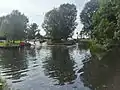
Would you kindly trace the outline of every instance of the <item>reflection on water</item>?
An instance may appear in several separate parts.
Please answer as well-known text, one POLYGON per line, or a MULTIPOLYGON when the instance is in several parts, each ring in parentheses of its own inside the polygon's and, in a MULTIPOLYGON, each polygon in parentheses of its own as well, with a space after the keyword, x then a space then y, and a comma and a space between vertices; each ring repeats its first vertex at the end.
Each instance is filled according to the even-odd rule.
POLYGON ((8 75, 7 79, 11 79, 14 81, 12 82, 16 82, 13 80, 17 80, 24 76, 26 76, 26 74, 22 73, 27 71, 23 71, 28 68, 26 57, 25 55, 27 55, 24 53, 27 53, 23 50, 18 50, 14 49, 10 50, 5 49, 7 50, 0 50, 0 66, 6 71, 1 72, 4 73, 7 77, 8 75))
POLYGON ((120 54, 119 56, 120 51, 119 49, 115 49, 103 55, 103 53, 101 59, 94 53, 90 53, 90 51, 87 47, 75 46, 50 46, 48 47, 44 46, 46 47, 41 47, 38 49, 34 48, 16 49, 1 49, 0 52, 0 68, 2 77, 6 78, 7 81, 10 87, 14 90, 65 90, 120 90, 120 54))
POLYGON ((81 80, 84 82, 84 86, 86 86, 90 88, 92 90, 120 90, 120 64, 119 66, 120 62, 120 51, 119 49, 115 49, 111 51, 105 54, 105 55, 100 61, 93 53, 91 57, 85 59, 89 62, 83 63, 85 64, 84 65, 82 69, 79 71, 82 72, 84 73, 80 75, 81 80), (88 60, 89 58, 89 61, 88 60))
POLYGON ((64 85, 66 82, 71 83, 72 83, 72 81, 76 79, 76 77, 74 69, 75 61, 71 58, 73 57, 70 57, 68 48, 57 46, 59 47, 52 47, 51 50, 51 56, 46 58, 46 60, 42 63, 44 63, 43 68, 45 68, 45 69, 44 71, 46 76, 49 76, 49 78, 55 78, 53 79, 57 80, 58 84, 60 85, 64 85))
POLYGON ((90 54, 88 49, 81 49, 77 47, 79 46, 68 46, 70 47, 62 46, 47 46, 49 47, 44 46, 46 47, 41 47, 38 49, 34 48, 16 49, 1 49, 0 52, 0 68, 2 77, 6 78, 7 81, 10 87, 15 90, 58 90, 90 90, 86 87, 85 87, 80 79, 78 71, 83 65, 82 60, 84 60, 87 54, 90 54))

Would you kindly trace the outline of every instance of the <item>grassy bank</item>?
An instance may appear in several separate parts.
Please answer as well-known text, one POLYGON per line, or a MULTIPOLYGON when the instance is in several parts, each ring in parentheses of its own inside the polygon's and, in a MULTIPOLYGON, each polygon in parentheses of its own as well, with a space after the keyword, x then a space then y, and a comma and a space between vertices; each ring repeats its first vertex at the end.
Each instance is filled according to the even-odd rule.
POLYGON ((79 45, 84 46, 88 46, 86 47, 91 48, 89 49, 93 52, 99 52, 97 53, 101 52, 106 51, 106 46, 98 44, 97 43, 95 40, 89 39, 82 39, 78 40, 79 45))
POLYGON ((0 42, 0 47, 4 47, 11 46, 19 46, 19 45, 21 41, 20 40, 16 40, 16 41, 11 40, 9 41, 4 41, 0 42))
POLYGON ((6 82, 6 81, 1 78, 0 79, 0 90, 10 90, 8 87, 7 83, 6 82))

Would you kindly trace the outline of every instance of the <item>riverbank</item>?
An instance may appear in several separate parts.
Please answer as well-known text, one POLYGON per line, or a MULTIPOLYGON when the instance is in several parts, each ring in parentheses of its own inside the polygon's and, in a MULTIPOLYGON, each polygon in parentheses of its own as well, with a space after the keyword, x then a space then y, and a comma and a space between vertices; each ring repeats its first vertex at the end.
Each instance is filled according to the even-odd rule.
POLYGON ((6 82, 6 81, 1 78, 0 79, 0 90, 10 90, 8 87, 7 83, 6 82))
POLYGON ((11 42, 0 42, 0 48, 18 48, 26 46, 31 46, 31 44, 29 43, 27 43, 23 41, 21 42, 13 42, 15 43, 11 42))
POLYGON ((89 39, 79 39, 78 41, 78 45, 81 46, 85 46, 89 48, 90 48, 91 52, 99 52, 97 53, 107 51, 106 46, 98 44, 97 43, 95 40, 89 39))

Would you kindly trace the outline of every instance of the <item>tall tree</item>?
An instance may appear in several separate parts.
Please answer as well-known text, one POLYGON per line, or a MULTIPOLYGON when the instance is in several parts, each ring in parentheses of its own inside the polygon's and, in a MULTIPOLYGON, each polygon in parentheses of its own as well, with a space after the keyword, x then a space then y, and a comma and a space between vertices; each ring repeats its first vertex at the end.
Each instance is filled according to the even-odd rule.
POLYGON ((8 38, 6 39, 15 40, 20 40, 24 39, 25 35, 25 30, 27 26, 28 20, 28 18, 23 14, 22 14, 17 10, 13 10, 12 13, 6 16, 2 17, 0 17, 0 33, 1 35, 0 36, 5 36, 8 38))
POLYGON ((29 27, 27 31, 28 37, 30 39, 35 39, 36 35, 37 32, 38 34, 40 30, 38 29, 38 25, 36 23, 32 23, 29 27))
POLYGON ((109 46, 109 44, 114 43, 118 43, 120 39, 120 34, 119 23, 120 19, 119 21, 120 10, 119 12, 120 5, 117 3, 120 3, 120 0, 119 2, 115 2, 119 0, 112 1, 114 0, 108 0, 108 2, 107 2, 100 7, 98 11, 94 14, 93 20, 93 24, 94 28, 92 32, 93 39, 96 39, 98 43, 109 46))
POLYGON ((83 25, 84 25, 81 33, 86 35, 90 35, 91 33, 92 28, 93 30, 92 22, 92 18, 94 13, 98 10, 99 6, 98 0, 91 0, 87 3, 86 4, 84 8, 80 14, 80 18, 83 25))
POLYGON ((76 20, 77 13, 76 6, 73 4, 64 4, 60 5, 60 7, 56 8, 55 8, 52 10, 46 13, 44 21, 42 25, 43 29, 46 31, 47 35, 48 36, 49 36, 53 39, 59 39, 59 40, 63 39, 67 39, 67 38, 72 36, 73 35, 73 31, 74 31, 77 25, 76 20))

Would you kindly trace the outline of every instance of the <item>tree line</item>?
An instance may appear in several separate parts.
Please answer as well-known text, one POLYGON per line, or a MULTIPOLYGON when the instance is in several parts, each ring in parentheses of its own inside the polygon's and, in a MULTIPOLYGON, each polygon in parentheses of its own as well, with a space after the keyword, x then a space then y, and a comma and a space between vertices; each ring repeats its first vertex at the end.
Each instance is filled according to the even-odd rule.
MULTIPOLYGON (((42 26, 43 28, 46 32, 46 36, 51 38, 53 40, 59 40, 63 39, 67 40, 68 37, 72 37, 74 31, 77 25, 76 19, 77 13, 76 6, 73 4, 63 4, 56 8, 55 8, 46 13, 45 16, 42 26)), ((40 29, 38 29, 39 24, 38 26, 36 23, 29 24, 29 20, 28 17, 23 14, 17 10, 13 10, 11 13, 5 16, 0 17, 0 36, 5 37, 9 40, 18 40, 31 39, 40 38, 41 36, 39 32, 40 32, 40 29)))
POLYGON ((1 37, 5 37, 9 40, 23 40, 27 38, 29 39, 33 39, 37 36, 35 36, 37 32, 41 31, 38 29, 38 25, 35 23, 29 24, 29 20, 28 17, 23 14, 17 10, 13 10, 11 13, 5 16, 0 17, 0 35, 1 37))
MULTIPOLYGON (((85 6, 80 14, 80 20, 83 25, 83 27, 80 33, 80 35, 87 36, 91 39, 95 41, 95 42, 105 46, 108 47, 113 44, 118 44, 120 43, 119 39, 120 39, 120 1, 118 0, 91 0, 85 4, 85 6)), ((75 29, 78 24, 76 21, 77 13, 76 5, 67 3, 68 4, 63 4, 56 8, 54 8, 46 13, 44 17, 44 20, 42 24, 42 27, 46 33, 46 37, 48 37, 52 39, 53 40, 58 40, 58 41, 62 40, 66 40, 70 37, 72 37, 75 29)), ((0 36, 4 36, 11 40, 19 40, 27 38, 29 39, 33 39, 36 37, 40 38, 40 33, 39 35, 40 30, 38 29, 38 25, 35 23, 29 24, 29 18, 17 10, 13 10, 11 13, 5 16, 0 17, 0 36), (37 32, 37 36, 36 34, 37 32)))

